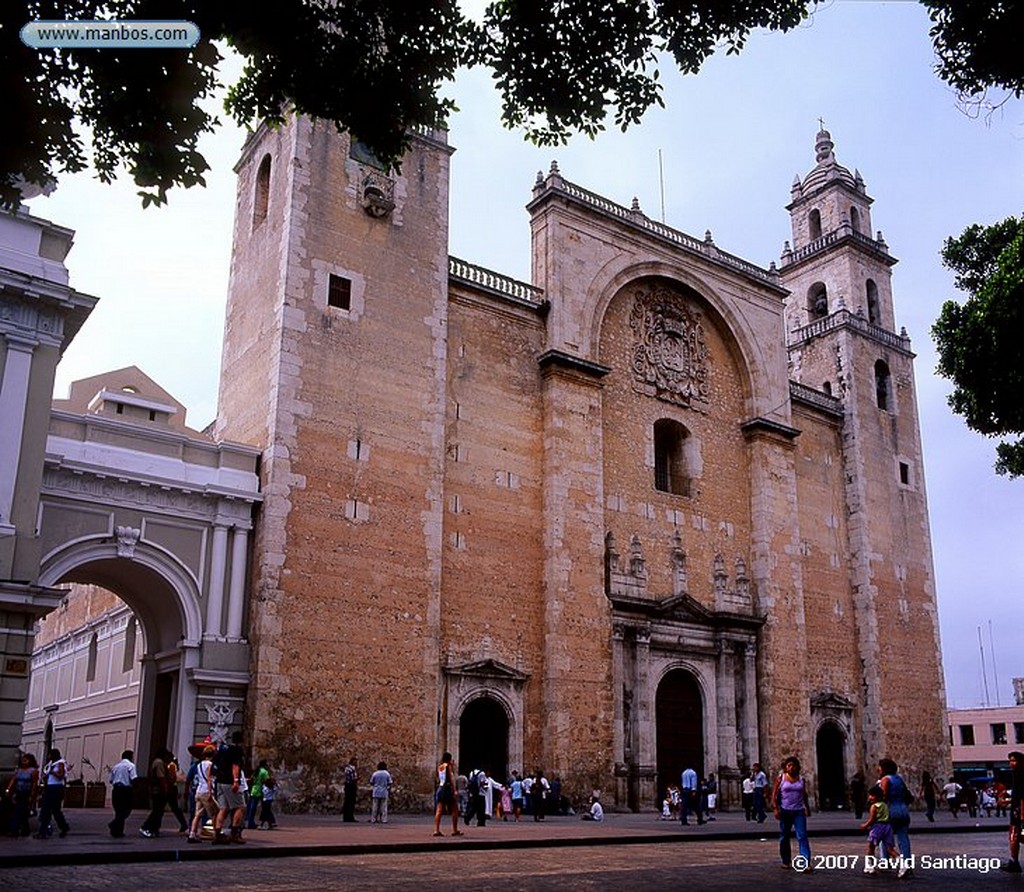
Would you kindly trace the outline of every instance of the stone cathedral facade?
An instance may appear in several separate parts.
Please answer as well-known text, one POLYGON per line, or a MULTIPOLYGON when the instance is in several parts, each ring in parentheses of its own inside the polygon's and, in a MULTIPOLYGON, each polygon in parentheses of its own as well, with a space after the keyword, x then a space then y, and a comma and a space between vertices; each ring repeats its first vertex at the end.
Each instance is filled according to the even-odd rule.
POLYGON ((217 436, 258 447, 263 498, 254 530, 248 629, 252 655, 246 718, 251 745, 312 799, 354 753, 365 766, 385 758, 411 802, 426 799, 438 754, 451 749, 464 772, 481 766, 498 775, 541 767, 573 796, 599 787, 616 806, 647 810, 687 765, 719 776, 725 802, 738 801, 738 777, 756 760, 770 767, 792 751, 802 756, 819 808, 837 806, 850 775, 889 755, 911 774, 948 765, 938 624, 911 347, 895 320, 890 251, 873 224, 864 180, 837 163, 829 133, 817 133, 815 166, 791 185, 792 234, 778 265, 765 269, 658 222, 568 181, 555 166, 537 178, 528 206, 532 236, 532 282, 520 282, 448 255, 448 175, 451 153, 443 132, 420 133, 396 174, 325 123, 298 118, 251 136, 240 161, 217 436))

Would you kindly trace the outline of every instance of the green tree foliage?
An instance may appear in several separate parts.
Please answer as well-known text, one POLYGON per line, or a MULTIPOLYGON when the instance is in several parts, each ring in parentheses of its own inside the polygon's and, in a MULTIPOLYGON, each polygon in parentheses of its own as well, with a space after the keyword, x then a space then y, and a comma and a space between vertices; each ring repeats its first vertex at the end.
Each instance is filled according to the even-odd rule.
MULTIPOLYGON (((938 373, 952 381, 955 388, 948 401, 955 413, 963 415, 969 428, 989 436, 1024 434, 1024 218, 1012 217, 991 226, 972 225, 957 238, 947 239, 942 254, 944 264, 956 274, 955 285, 969 295, 965 302, 946 301, 932 331, 939 353, 938 373)), ((997 448, 996 473, 1017 477, 1024 475, 1024 438, 1000 443, 997 448)))
POLYGON ((1016 98, 1024 94, 1024 54, 1021 47, 1021 40, 1024 33, 1024 5, 1016 0, 921 0, 934 24, 930 32, 938 60, 937 70, 940 77, 967 97, 983 94, 989 86, 1003 88, 1016 98))
POLYGON ((817 0, 654 0, 494 0, 479 23, 465 18, 457 0, 279 0, 265 5, 246 0, 6 0, 0 4, 0 93, 5 100, 7 138, 0 141, 0 202, 10 204, 18 199, 17 182, 44 183, 91 165, 105 182, 125 169, 139 187, 144 203, 162 203, 171 187, 201 184, 208 165, 198 150, 198 139, 217 123, 197 102, 215 92, 221 55, 215 44, 227 45, 245 57, 244 73, 228 93, 227 111, 241 123, 278 118, 286 105, 350 131, 383 161, 396 162, 408 144, 410 128, 441 126, 452 106, 439 92, 462 65, 488 65, 503 96, 503 121, 541 144, 561 143, 574 131, 596 134, 610 112, 620 128, 638 121, 648 107, 661 102, 657 54, 666 50, 684 72, 695 72, 719 46, 738 53, 753 28, 792 29, 817 0), (203 39, 193 50, 33 50, 21 44, 18 31, 30 20, 189 20, 198 26, 203 39))

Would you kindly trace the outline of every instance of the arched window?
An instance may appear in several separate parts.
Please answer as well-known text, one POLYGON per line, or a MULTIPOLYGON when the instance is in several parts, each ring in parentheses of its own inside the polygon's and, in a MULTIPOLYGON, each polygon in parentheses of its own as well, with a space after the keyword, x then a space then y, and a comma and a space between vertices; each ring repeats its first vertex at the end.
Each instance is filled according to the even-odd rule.
POLYGON ((825 284, 821 282, 817 282, 812 285, 808 292, 808 313, 811 320, 822 318, 828 315, 829 310, 828 301, 827 288, 825 284))
POLYGON ((869 278, 866 283, 866 294, 868 314, 868 318, 870 322, 876 325, 881 325, 877 284, 869 278))
POLYGON ((257 172, 253 211, 253 227, 258 226, 267 216, 269 201, 271 165, 271 158, 268 154, 263 157, 257 172))
POLYGON ((824 381, 822 388, 823 392, 832 397, 832 385, 830 381, 824 381))
POLYGON ((90 638, 88 648, 86 674, 86 681, 91 682, 95 681, 97 672, 98 652, 98 636, 96 632, 93 632, 90 638))
POLYGON ((686 443, 688 432, 684 426, 670 419, 661 419, 654 424, 655 473, 655 488, 660 491, 685 496, 691 495, 691 481, 686 459, 686 443))
POLYGON ((134 667, 137 642, 137 624, 135 616, 131 616, 128 620, 125 629, 125 634, 122 667, 122 672, 127 673, 131 672, 134 667))
POLYGON ((882 359, 875 362, 875 380, 876 400, 878 408, 885 410, 891 410, 892 404, 891 381, 891 377, 889 369, 886 363, 882 359))
POLYGON ((860 232, 861 230, 860 213, 857 207, 851 205, 849 215, 851 226, 854 232, 860 232))
POLYGON ((809 237, 811 241, 821 238, 822 233, 821 215, 819 209, 813 209, 810 213, 808 218, 809 228, 809 237))

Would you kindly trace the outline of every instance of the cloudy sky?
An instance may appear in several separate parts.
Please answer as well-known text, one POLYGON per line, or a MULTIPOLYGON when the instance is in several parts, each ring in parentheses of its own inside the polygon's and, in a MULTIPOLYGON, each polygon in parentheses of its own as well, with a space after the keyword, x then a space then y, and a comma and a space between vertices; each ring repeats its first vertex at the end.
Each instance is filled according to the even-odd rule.
MULTIPOLYGON (((813 145, 820 115, 832 134, 840 164, 859 169, 875 202, 871 216, 899 262, 893 273, 897 323, 906 327, 918 357, 916 366, 948 695, 954 707, 1012 702, 1011 676, 1024 676, 1020 610, 1024 573, 1024 481, 1011 482, 993 475, 994 443, 970 432, 946 407, 948 384, 932 375, 936 360, 928 332, 943 300, 956 295, 938 257, 943 240, 974 222, 990 223, 1022 211, 1024 103, 1007 103, 988 120, 961 112, 953 92, 934 76, 926 13, 916 2, 826 2, 806 25, 789 34, 755 34, 740 56, 716 55, 697 77, 684 78, 665 65, 666 108, 649 112, 640 126, 623 135, 614 129, 594 141, 581 137, 561 149, 537 149, 499 126, 499 103, 486 72, 465 73, 450 90, 461 110, 452 120, 451 254, 528 281, 530 276, 527 203, 535 175, 557 159, 564 177, 627 206, 635 195, 649 216, 661 217, 658 152, 663 158, 666 223, 698 237, 710 228, 719 247, 767 267, 790 234, 786 205, 794 174, 805 174, 814 164, 813 145), (982 675, 979 630, 987 672, 982 675)), ((225 125, 203 147, 212 167, 207 188, 175 193, 166 208, 143 210, 129 182, 106 187, 84 174, 66 178, 53 196, 32 200, 31 212, 78 230, 68 262, 74 287, 102 299, 58 370, 58 397, 74 379, 136 363, 188 406, 190 426, 201 428, 214 418, 235 189, 233 171, 243 132, 225 125)))

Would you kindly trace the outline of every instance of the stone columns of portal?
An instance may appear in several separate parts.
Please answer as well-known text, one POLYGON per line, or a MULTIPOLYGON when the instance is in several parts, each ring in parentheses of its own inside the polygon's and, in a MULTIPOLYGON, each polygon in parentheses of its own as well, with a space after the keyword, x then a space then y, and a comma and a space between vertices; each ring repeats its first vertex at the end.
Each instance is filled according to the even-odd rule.
POLYGON ((22 440, 26 418, 29 383, 33 352, 36 345, 32 342, 8 335, 6 339, 7 347, 0 393, 0 492, 0 530, 7 529, 13 534, 13 526, 11 518, 22 440))

